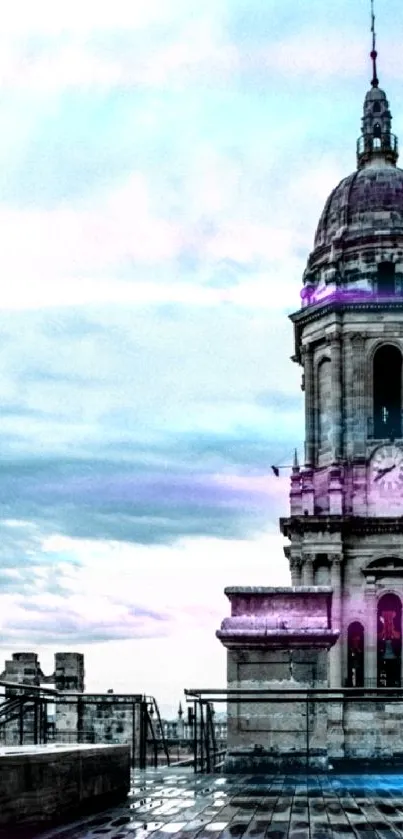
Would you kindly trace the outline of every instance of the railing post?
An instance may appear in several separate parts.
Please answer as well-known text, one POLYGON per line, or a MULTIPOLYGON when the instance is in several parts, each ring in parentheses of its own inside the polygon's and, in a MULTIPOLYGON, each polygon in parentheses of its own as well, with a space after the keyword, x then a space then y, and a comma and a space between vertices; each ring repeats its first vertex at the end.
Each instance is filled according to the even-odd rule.
POLYGON ((47 729, 48 725, 48 701, 45 697, 43 704, 43 743, 46 744, 48 740, 48 733, 47 729))
POLYGON ((194 755, 194 769, 195 775, 198 770, 197 766, 198 756, 198 748, 197 725, 197 717, 198 719, 197 710, 197 701, 195 700, 193 704, 193 733, 194 755))
POLYGON ((201 697, 199 701, 200 703, 200 771, 203 775, 204 769, 204 740, 205 736, 204 729, 204 722, 203 703, 201 697))
POLYGON ((37 745, 38 743, 38 712, 39 708, 38 708, 40 701, 40 697, 34 697, 34 733, 33 731, 34 737, 34 744, 37 745))
POLYGON ((83 709, 82 698, 78 695, 77 702, 77 737, 78 743, 82 743, 85 739, 83 735, 83 709))
POLYGON ((146 749, 147 727, 147 721, 146 717, 147 711, 147 703, 142 699, 140 703, 140 717, 139 726, 140 732, 139 755, 139 769, 146 769, 146 749))
POLYGON ((24 738, 24 730, 23 707, 23 697, 21 694, 19 701, 19 744, 23 746, 24 738))
POLYGON ((135 767, 135 753, 136 739, 135 735, 136 733, 135 729, 136 717, 136 704, 134 699, 132 702, 132 769, 136 768, 135 767))
POLYGON ((206 768, 207 774, 211 772, 210 747, 210 706, 208 701, 206 704, 206 721, 205 732, 206 754, 206 768))

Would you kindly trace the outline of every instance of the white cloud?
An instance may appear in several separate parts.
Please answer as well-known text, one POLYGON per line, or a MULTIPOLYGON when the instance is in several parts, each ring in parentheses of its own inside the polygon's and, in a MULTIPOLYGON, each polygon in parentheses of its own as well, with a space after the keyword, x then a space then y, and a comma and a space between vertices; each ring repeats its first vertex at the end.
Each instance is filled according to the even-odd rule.
POLYGON ((112 3, 107 0, 72 0, 67 4, 61 5, 50 0, 37 0, 34 4, 29 0, 15 0, 4 15, 2 28, 3 32, 34 32, 54 34, 65 30, 82 31, 92 31, 96 29, 105 29, 118 28, 135 30, 144 28, 152 24, 159 24, 174 19, 186 7, 182 0, 167 0, 163 4, 158 0, 137 0, 129 4, 124 0, 116 0, 112 3))
MULTIPOLYGON (((173 547, 146 547, 129 544, 74 540, 57 534, 43 539, 42 548, 44 563, 49 556, 51 566, 57 555, 68 557, 79 564, 73 567, 66 561, 58 565, 58 580, 67 589, 64 597, 41 590, 27 598, 0 594, 0 631, 10 646, 3 645, 3 656, 10 656, 10 649, 39 648, 36 639, 40 633, 40 658, 45 669, 52 670, 51 652, 70 648, 86 652, 87 690, 105 690, 113 686, 115 691, 155 693, 162 704, 172 706, 175 696, 185 687, 194 687, 198 683, 225 686, 224 651, 214 633, 231 609, 223 593, 224 587, 230 585, 283 585, 289 583, 289 572, 282 551, 283 539, 280 534, 269 533, 248 541, 224 541, 217 539, 183 540, 173 547), (168 623, 161 623, 161 638, 154 638, 157 623, 146 615, 150 610, 167 617, 168 623), (110 634, 111 642, 86 644, 84 639, 94 637, 99 629, 110 634), (78 628, 83 640, 69 642, 68 632, 63 635, 63 625, 78 628), (10 632, 10 625, 18 625, 19 631, 10 632), (60 614, 59 627, 54 620, 58 610, 60 614), (118 646, 113 640, 114 634, 121 639, 118 646), (139 617, 131 612, 134 606, 139 610, 139 617)), ((38 577, 43 578, 44 567, 38 577)))

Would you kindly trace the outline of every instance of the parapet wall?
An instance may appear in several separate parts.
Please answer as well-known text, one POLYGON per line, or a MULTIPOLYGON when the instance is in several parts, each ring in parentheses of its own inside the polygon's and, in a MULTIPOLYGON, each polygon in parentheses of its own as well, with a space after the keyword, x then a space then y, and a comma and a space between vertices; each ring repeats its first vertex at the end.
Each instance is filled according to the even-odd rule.
POLYGON ((82 745, 68 746, 34 746, 0 750, 0 826, 10 825, 10 830, 16 826, 45 825, 79 813, 85 807, 105 809, 109 802, 125 799, 130 787, 130 750, 127 745, 109 746, 105 745, 91 746, 82 745))

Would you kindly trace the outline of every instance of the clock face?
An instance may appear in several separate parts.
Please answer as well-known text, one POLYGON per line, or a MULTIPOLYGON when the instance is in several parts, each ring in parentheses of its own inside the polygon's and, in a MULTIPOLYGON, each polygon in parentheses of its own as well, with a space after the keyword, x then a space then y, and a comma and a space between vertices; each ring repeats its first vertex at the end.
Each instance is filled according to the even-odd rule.
POLYGON ((403 496, 403 448, 391 444, 380 446, 374 453, 371 463, 370 470, 370 476, 371 488, 378 491, 385 498, 389 497, 403 496))

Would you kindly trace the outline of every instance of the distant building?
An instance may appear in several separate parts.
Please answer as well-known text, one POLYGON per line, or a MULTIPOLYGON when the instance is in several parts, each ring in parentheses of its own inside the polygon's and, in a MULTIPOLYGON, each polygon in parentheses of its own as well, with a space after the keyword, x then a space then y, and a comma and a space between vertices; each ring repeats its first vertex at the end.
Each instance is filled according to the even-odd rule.
MULTIPOLYGON (((43 684, 54 686, 57 690, 66 691, 84 692, 85 687, 84 682, 84 657, 82 653, 64 652, 56 653, 54 672, 47 677, 42 671, 37 654, 33 652, 19 652, 13 654, 11 660, 6 660, 4 670, 0 675, 1 680, 28 685, 39 686, 43 684)), ((6 695, 13 695, 17 689, 11 687, 6 689, 6 695)))
MULTIPOLYGON (((194 729, 192 719, 185 715, 180 702, 177 717, 173 719, 161 719, 155 701, 139 694, 115 694, 111 687, 106 694, 84 694, 84 656, 79 653, 56 653, 54 670, 51 675, 44 675, 36 652, 19 652, 13 654, 11 660, 7 660, 0 679, 10 683, 5 688, 5 700, 11 700, 24 692, 17 686, 54 687, 60 693, 48 697, 46 704, 46 740, 56 742, 95 742, 130 744, 137 758, 140 752, 140 739, 145 736, 150 754, 154 752, 153 739, 157 742, 158 760, 166 761, 166 750, 170 751, 172 759, 187 757, 193 750, 194 729), (141 716, 142 712, 144 721, 142 727, 141 716)), ((14 745, 21 742, 21 722, 19 708, 11 709, 10 714, 0 716, 0 743, 14 745)), ((33 743, 37 734, 38 718, 32 700, 24 704, 23 743, 33 743)), ((226 721, 220 717, 219 721, 214 719, 214 729, 217 742, 221 744, 226 740, 226 721)))
MULTIPOLYGON (((194 725, 190 715, 185 719, 181 703, 179 703, 178 714, 175 719, 170 720, 162 719, 162 724, 164 736, 168 743, 173 742, 173 743, 180 742, 184 744, 189 743, 193 743, 194 733, 194 725)), ((214 735, 217 743, 226 743, 227 727, 226 716, 220 715, 218 719, 214 713, 213 718, 214 735)))

